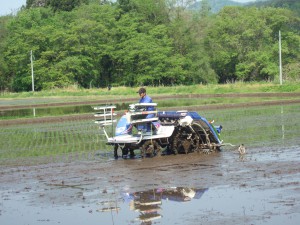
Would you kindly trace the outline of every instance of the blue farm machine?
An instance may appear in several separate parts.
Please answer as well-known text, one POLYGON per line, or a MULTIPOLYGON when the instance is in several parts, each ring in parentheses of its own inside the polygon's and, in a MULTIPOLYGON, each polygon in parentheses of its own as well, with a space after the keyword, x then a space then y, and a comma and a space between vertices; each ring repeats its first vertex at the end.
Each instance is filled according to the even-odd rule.
POLYGON ((114 152, 114 157, 117 159, 120 155, 124 158, 129 157, 134 157, 137 149, 141 151, 141 157, 150 157, 159 156, 163 154, 175 154, 196 152, 200 152, 208 154, 215 151, 220 151, 222 144, 220 137, 222 126, 215 126, 209 121, 196 112, 183 110, 179 111, 156 111, 157 103, 138 103, 129 105, 129 109, 124 115, 117 119, 117 116, 115 112, 116 106, 107 106, 93 107, 96 112, 94 115, 96 119, 95 121, 104 132, 107 139, 107 144, 113 146, 114 152), (110 133, 107 126, 112 126, 110 133), (152 111, 146 110, 150 107, 152 111), (111 133, 114 135, 107 135, 111 133))

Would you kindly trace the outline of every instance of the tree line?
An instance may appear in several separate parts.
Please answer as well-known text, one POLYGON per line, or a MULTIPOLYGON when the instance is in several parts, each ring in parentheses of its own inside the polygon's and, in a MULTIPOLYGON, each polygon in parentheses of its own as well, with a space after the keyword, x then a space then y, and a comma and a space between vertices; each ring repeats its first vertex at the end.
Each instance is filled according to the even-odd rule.
POLYGON ((282 32, 282 52, 284 79, 299 80, 300 68, 299 60, 300 56, 300 17, 290 9, 271 7, 225 7, 215 15, 210 11, 209 0, 203 0, 200 9, 190 11, 189 6, 194 4, 194 0, 181 1, 177 0, 118 0, 114 2, 103 0, 27 0, 27 6, 14 15, 0 17, 0 90, 19 91, 31 91, 31 70, 30 51, 34 54, 33 62, 35 85, 35 90, 39 90, 64 87, 75 84, 83 88, 114 86, 165 85, 222 83, 230 81, 251 81, 274 80, 278 74, 278 31, 282 32))

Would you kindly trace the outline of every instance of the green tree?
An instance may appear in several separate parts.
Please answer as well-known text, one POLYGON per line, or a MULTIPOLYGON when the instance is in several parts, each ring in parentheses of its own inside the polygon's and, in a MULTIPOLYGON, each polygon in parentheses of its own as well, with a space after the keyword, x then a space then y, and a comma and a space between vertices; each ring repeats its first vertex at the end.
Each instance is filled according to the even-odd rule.
POLYGON ((88 5, 81 0, 73 1, 68 0, 60 1, 52 0, 52 7, 35 7, 40 3, 49 0, 27 0, 27 7, 14 16, 0 18, 0 75, 1 89, 9 88, 14 91, 31 91, 30 50, 34 52, 34 63, 35 85, 36 90, 63 87, 75 84, 86 89, 92 86, 103 87, 110 85, 125 85, 129 86, 144 85, 168 85, 225 82, 229 80, 274 80, 278 72, 278 30, 282 31, 282 54, 284 74, 285 79, 298 80, 297 69, 300 56, 299 49, 300 41, 299 30, 300 22, 297 16, 287 9, 273 8, 258 8, 226 7, 217 15, 210 14, 207 1, 203 1, 202 9, 190 11, 189 7, 195 1, 161 0, 119 0, 115 3, 110 3, 103 1, 90 0, 88 5))
POLYGON ((72 11, 74 8, 79 6, 83 3, 88 3, 88 0, 49 0, 49 4, 55 12, 56 11, 72 11))
POLYGON ((211 13, 211 7, 209 1, 210 0, 203 0, 201 1, 200 16, 203 18, 208 17, 211 13))
POLYGON ((7 24, 12 18, 12 16, 2 16, 4 17, 0 17, 0 91, 7 89, 10 87, 11 80, 9 74, 9 69, 7 61, 4 58, 4 50, 5 44, 8 34, 7 24))
POLYGON ((26 0, 26 8, 28 9, 32 7, 44 7, 49 5, 50 1, 51 0, 26 0))
MULTIPOLYGON (((294 19, 290 10, 270 8, 261 9, 253 8, 231 7, 226 7, 217 16, 214 24, 207 37, 206 44, 207 49, 210 53, 212 66, 220 78, 221 83, 230 80, 243 80, 247 81, 254 80, 273 80, 278 71, 278 38, 278 30, 295 33, 290 29, 293 27, 294 19)), ((287 52, 291 51, 294 58, 298 53, 291 49, 287 50, 284 46, 283 50, 287 52)), ((286 47, 294 44, 288 40, 286 47)))
POLYGON ((174 45, 174 49, 177 53, 185 58, 184 62, 183 69, 187 72, 185 77, 184 84, 206 83, 217 82, 217 78, 216 74, 213 70, 210 65, 208 54, 204 48, 204 43, 208 28, 211 24, 210 18, 207 14, 203 14, 203 10, 199 8, 199 11, 191 11, 183 10, 184 6, 181 12, 177 14, 177 17, 173 18, 170 23, 169 28, 169 33, 174 45))
POLYGON ((167 26, 161 24, 157 25, 144 21, 145 17, 144 13, 131 12, 123 15, 118 22, 117 32, 116 36, 119 41, 116 46, 117 70, 117 79, 119 82, 123 81, 123 84, 132 86, 139 84, 149 85, 170 84, 183 83, 186 71, 183 70, 184 58, 174 51, 174 45, 172 40, 169 36, 167 26))

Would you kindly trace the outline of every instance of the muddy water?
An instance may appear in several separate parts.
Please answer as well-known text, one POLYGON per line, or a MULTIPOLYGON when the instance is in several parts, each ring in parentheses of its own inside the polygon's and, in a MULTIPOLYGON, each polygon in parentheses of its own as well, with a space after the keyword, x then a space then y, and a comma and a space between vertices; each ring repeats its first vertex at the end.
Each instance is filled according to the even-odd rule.
POLYGON ((2 172, 5 182, 1 184, 1 213, 0 224, 148 224, 183 224, 298 224, 300 220, 300 191, 299 187, 300 175, 299 164, 300 158, 299 147, 280 149, 253 149, 242 159, 235 152, 229 151, 223 152, 217 155, 206 156, 194 154, 178 156, 162 157, 153 164, 152 159, 121 160, 103 163, 93 162, 83 162, 79 165, 75 163, 38 166, 29 168, 8 169, 2 172), (269 156, 266 161, 262 160, 260 154, 268 151, 269 156))
POLYGON ((0 204, 0 224, 6 225, 15 224, 63 224, 67 225, 80 224, 200 224, 282 224, 296 225, 300 222, 300 140, 298 134, 300 130, 300 107, 296 105, 288 108, 272 107, 217 111, 206 113, 210 118, 219 118, 218 122, 224 126, 223 135, 224 141, 236 145, 243 142, 247 148, 247 154, 241 157, 236 151, 237 146, 225 146, 222 152, 209 155, 193 154, 161 157, 153 159, 115 160, 100 160, 65 163, 54 163, 32 166, 1 167, 0 204))

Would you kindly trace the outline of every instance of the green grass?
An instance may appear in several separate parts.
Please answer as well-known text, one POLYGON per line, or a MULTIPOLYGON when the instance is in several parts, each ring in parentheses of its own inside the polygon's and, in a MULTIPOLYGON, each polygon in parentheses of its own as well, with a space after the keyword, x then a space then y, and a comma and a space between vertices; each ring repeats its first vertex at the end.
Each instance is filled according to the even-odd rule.
MULTIPOLYGON (((300 92, 300 83, 284 83, 284 85, 280 85, 275 83, 265 82, 257 83, 248 83, 239 82, 235 83, 231 83, 220 85, 203 85, 177 86, 173 86, 147 87, 147 91, 149 95, 165 95, 188 94, 212 94, 235 93, 247 93, 270 92, 300 92)), ((109 92, 107 88, 91 89, 82 89, 74 87, 68 87, 70 88, 48 90, 44 91, 36 92, 30 92, 12 93, 6 92, 1 94, 0 98, 4 99, 9 98, 29 98, 52 97, 50 98, 59 97, 84 97, 88 96, 93 98, 97 97, 97 99, 106 99, 110 97, 118 98, 127 97, 137 97, 136 91, 138 90, 138 87, 113 87, 109 92)))
MULTIPOLYGON (((138 87, 113 87, 111 91, 104 89, 84 89, 72 88, 58 89, 46 91, 36 92, 8 93, 2 93, 0 97, 0 106, 4 107, 11 106, 43 105, 44 104, 69 103, 71 106, 73 102, 85 102, 101 100, 107 102, 107 104, 111 103, 111 100, 120 100, 120 103, 124 103, 124 99, 132 98, 138 100, 139 98, 137 93, 138 87)), ((232 83, 220 85, 193 85, 189 86, 151 87, 147 87, 147 93, 151 96, 154 101, 158 102, 159 98, 163 96, 171 96, 175 98, 179 95, 200 94, 218 94, 251 93, 300 93, 300 83, 286 83, 282 85, 271 83, 245 83, 239 82, 237 83, 232 83)), ((226 103, 230 101, 230 103, 239 102, 239 98, 224 98, 218 97, 218 99, 214 98, 204 100, 204 104, 214 104, 223 102, 226 103)), ((243 98, 245 102, 251 102, 255 100, 251 98, 243 98)), ((261 97, 258 101, 265 101, 261 97)), ((289 97, 290 99, 294 97, 289 97)))
POLYGON ((246 97, 232 98, 219 97, 215 98, 182 98, 163 100, 158 100, 154 102, 157 102, 159 107, 174 107, 179 106, 177 107, 192 106, 215 105, 220 104, 236 104, 240 103, 263 102, 269 101, 293 99, 293 97, 287 98, 285 97, 260 97, 262 98, 256 97, 246 97))

